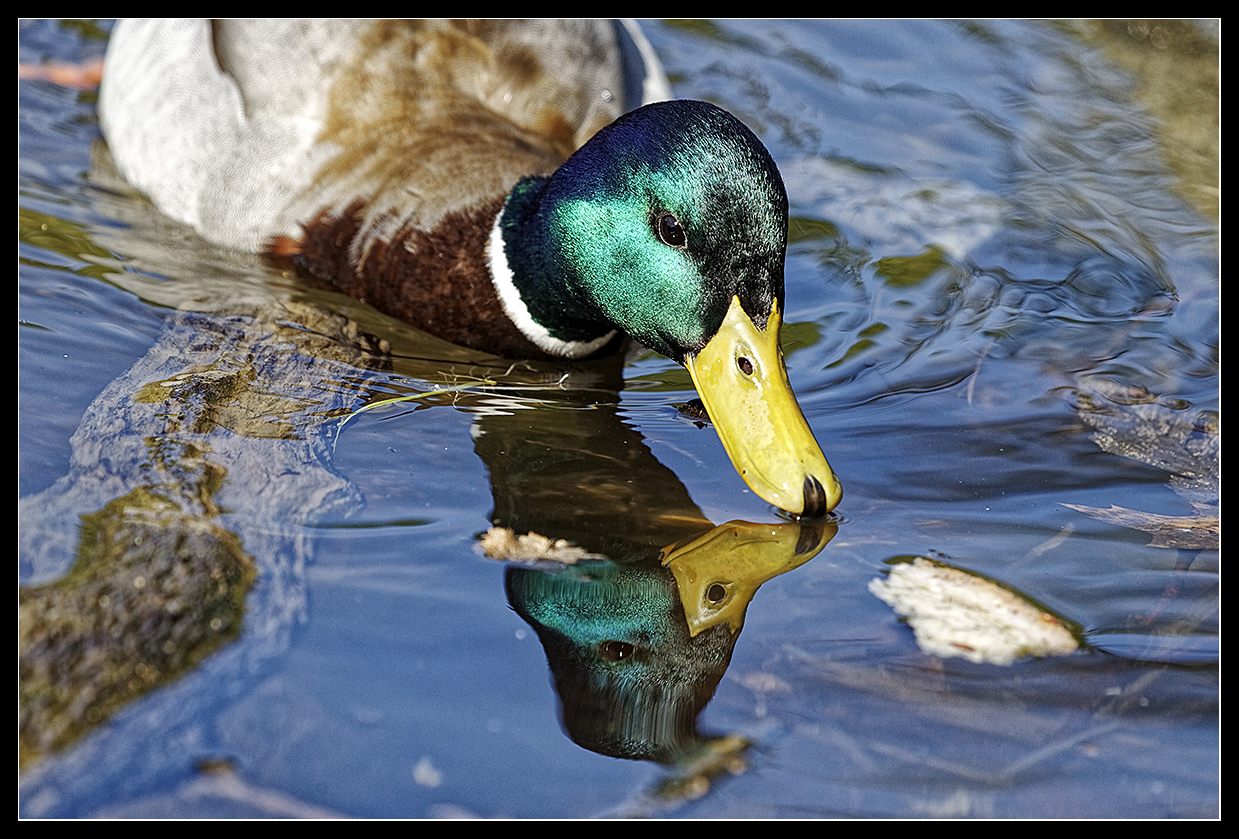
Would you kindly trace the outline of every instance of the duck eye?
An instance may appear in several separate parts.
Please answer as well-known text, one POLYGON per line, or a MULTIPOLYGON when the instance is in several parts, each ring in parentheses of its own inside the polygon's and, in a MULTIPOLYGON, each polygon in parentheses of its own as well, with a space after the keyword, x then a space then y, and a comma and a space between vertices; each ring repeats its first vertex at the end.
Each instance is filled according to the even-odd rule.
POLYGON ((660 211, 653 217, 653 226, 658 239, 664 244, 677 249, 685 249, 687 245, 687 238, 685 230, 677 218, 668 211, 660 211))
POLYGON ((602 642, 599 646, 599 651, 604 658, 610 661, 615 662, 623 660, 632 656, 636 649, 634 645, 618 640, 608 640, 602 642))
POLYGON ((736 361, 738 367, 743 374, 747 376, 751 376, 754 370, 752 362, 747 358, 743 356, 739 356, 736 361))

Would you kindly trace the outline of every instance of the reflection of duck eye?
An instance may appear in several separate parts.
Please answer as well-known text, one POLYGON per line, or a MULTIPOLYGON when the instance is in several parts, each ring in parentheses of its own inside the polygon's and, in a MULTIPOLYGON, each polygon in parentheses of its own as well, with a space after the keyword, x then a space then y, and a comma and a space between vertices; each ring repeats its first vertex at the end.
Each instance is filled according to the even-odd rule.
POLYGON ((706 591, 706 597, 709 602, 716 605, 724 600, 727 594, 725 587, 719 583, 713 583, 706 591))
POLYGON ((624 642, 616 640, 608 640, 603 642, 599 646, 599 650, 602 656, 611 661, 619 661, 630 657, 635 650, 634 645, 624 642))
POLYGON ((655 232, 658 238, 662 243, 674 248, 683 249, 687 246, 686 232, 677 218, 669 212, 661 211, 655 214, 653 221, 655 232))

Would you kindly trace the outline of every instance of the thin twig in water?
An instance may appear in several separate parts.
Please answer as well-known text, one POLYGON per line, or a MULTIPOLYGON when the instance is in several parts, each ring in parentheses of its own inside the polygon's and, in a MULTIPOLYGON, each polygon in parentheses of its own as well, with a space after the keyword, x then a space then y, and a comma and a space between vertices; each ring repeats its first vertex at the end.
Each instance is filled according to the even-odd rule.
POLYGON ((995 342, 997 338, 991 338, 989 342, 981 353, 974 368, 973 374, 969 377, 969 382, 966 391, 966 399, 970 407, 973 403, 973 396, 975 384, 981 366, 995 342))

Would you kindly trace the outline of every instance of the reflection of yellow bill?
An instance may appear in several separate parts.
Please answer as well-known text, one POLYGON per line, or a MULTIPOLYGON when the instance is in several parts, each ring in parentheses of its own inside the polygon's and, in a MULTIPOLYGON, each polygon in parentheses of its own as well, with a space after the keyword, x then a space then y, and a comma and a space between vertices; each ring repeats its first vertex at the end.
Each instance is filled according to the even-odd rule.
POLYGON ((841 501, 842 489, 813 435, 791 389, 779 345, 781 318, 776 301, 764 331, 757 328, 735 297, 716 336, 700 351, 687 359, 686 366, 724 446, 742 478, 763 499, 789 512, 809 516, 822 516, 841 501))
POLYGON ((769 579, 798 567, 812 558, 834 537, 838 526, 832 521, 804 521, 767 524, 732 521, 692 538, 663 548, 662 562, 675 577, 690 633, 694 637, 704 630, 721 623, 728 623, 733 633, 741 630, 748 605, 758 588, 769 579))

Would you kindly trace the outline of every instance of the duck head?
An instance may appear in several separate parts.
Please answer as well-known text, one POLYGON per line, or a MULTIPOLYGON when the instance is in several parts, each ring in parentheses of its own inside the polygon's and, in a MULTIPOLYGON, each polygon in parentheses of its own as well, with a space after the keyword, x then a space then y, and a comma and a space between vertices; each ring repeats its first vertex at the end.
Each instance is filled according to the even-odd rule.
POLYGON ((788 218, 787 195, 773 159, 753 133, 726 111, 703 102, 680 100, 652 104, 626 115, 597 134, 549 177, 527 178, 515 186, 497 223, 491 245, 492 273, 506 275, 509 290, 496 278, 506 309, 522 330, 549 353, 586 356, 607 343, 617 330, 686 366, 732 461, 748 485, 763 499, 791 513, 820 517, 840 502, 841 490, 796 401, 788 381, 779 342, 784 299, 784 264, 788 218))

